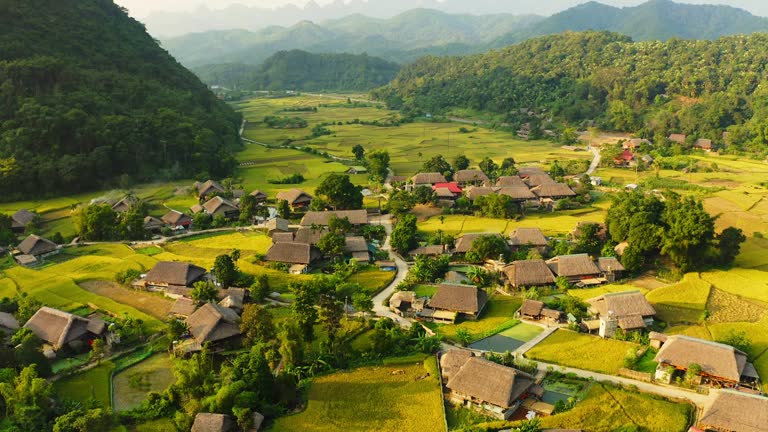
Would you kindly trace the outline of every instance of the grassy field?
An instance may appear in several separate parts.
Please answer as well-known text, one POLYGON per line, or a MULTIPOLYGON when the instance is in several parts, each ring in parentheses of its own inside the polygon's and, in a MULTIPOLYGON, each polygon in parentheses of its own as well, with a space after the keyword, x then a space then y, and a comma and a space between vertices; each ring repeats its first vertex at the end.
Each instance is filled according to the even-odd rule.
POLYGON ((629 350, 638 346, 632 343, 609 339, 604 339, 594 336, 581 334, 563 329, 559 329, 545 339, 531 350, 527 352, 526 356, 532 359, 555 364, 609 374, 616 374, 623 365, 624 358, 629 350))
POLYGON ((345 372, 340 372, 314 379, 308 394, 308 404, 304 412, 278 419, 271 431, 353 431, 396 430, 404 432, 443 431, 442 396, 437 377, 436 359, 429 357, 422 364, 401 364, 360 368, 345 372), (417 381, 428 372, 430 376, 417 381), (392 375, 397 370, 405 373, 392 375))
POLYGON ((475 341, 507 329, 515 325, 518 321, 513 318, 514 312, 519 309, 522 303, 522 299, 515 297, 500 295, 493 295, 490 298, 483 312, 478 320, 466 320, 457 324, 449 325, 436 325, 437 333, 447 338, 456 341, 456 331, 461 328, 468 330, 472 336, 472 341, 475 341))
POLYGON ((572 289, 568 290, 568 294, 583 300, 587 300, 604 294, 629 291, 639 291, 646 293, 648 290, 629 284, 606 284, 594 288, 572 289))
POLYGON ((146 397, 149 392, 162 392, 176 380, 172 371, 172 363, 168 355, 163 353, 155 355, 113 376, 114 406, 115 410, 120 411, 131 409, 139 405, 146 397))
POLYGON ((348 280, 348 282, 360 284, 364 292, 373 295, 383 289, 390 284, 395 277, 396 273, 394 272, 381 271, 378 267, 371 266, 371 267, 361 270, 353 275, 348 280))
POLYGON ((437 291, 439 287, 436 285, 429 285, 419 284, 414 287, 413 290, 416 293, 417 297, 427 297, 431 298, 437 291))
POLYGON ((55 393, 63 398, 81 403, 85 403, 92 399, 104 407, 110 407, 110 393, 109 385, 110 375, 115 365, 111 362, 103 362, 98 366, 93 368, 85 372, 58 380, 54 384, 55 393))
POLYGON ((549 417, 544 417, 541 424, 546 428, 563 428, 588 430, 592 432, 613 432, 624 426, 637 425, 642 431, 657 432, 684 432, 687 427, 691 408, 688 404, 671 402, 651 395, 611 387, 601 384, 596 384, 591 387, 584 400, 579 403, 571 410, 564 413, 549 417))

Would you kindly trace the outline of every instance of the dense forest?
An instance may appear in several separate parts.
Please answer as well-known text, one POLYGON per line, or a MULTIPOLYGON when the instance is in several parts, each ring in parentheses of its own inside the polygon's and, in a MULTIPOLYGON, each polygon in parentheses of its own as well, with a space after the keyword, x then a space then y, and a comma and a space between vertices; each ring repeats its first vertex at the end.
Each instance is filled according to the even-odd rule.
POLYGON ((48 195, 77 192, 115 183, 186 177, 203 174, 218 178, 227 175, 235 165, 232 153, 241 145, 237 136, 240 116, 216 98, 193 74, 186 70, 156 44, 140 23, 130 18, 110 0, 0 0, 0 109, 0 188, 5 192, 0 199, 11 200, 33 195, 48 195))
POLYGON ((502 114, 512 123, 543 121, 551 117, 572 124, 588 124, 586 120, 594 120, 601 128, 635 132, 657 141, 673 132, 687 134, 692 138, 709 138, 737 149, 764 152, 768 139, 765 123, 768 119, 768 71, 768 35, 732 36, 710 41, 699 41, 672 39, 666 42, 633 42, 628 37, 606 32, 583 32, 541 37, 486 54, 461 57, 426 57, 403 68, 396 79, 389 85, 374 91, 374 96, 385 101, 392 107, 427 112, 442 113, 458 107, 502 114))
POLYGON ((386 84, 394 78, 401 67, 397 64, 363 54, 359 55, 347 54, 315 54, 297 50, 277 52, 258 67, 240 63, 204 66, 193 70, 207 84, 247 90, 293 90, 316 91, 364 91, 386 84))

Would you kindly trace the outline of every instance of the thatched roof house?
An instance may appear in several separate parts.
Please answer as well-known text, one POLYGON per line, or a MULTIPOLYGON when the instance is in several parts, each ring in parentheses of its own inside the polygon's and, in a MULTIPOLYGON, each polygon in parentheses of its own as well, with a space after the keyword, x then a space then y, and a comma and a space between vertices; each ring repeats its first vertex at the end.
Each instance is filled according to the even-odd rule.
POLYGON ((497 179, 495 186, 500 187, 514 187, 518 186, 523 187, 528 187, 526 183, 518 176, 502 176, 497 179))
POLYGON ((545 248, 548 246, 548 242, 540 228, 518 228, 511 232, 509 242, 513 247, 528 246, 539 248, 545 248))
POLYGON ((456 241, 455 248, 455 253, 466 253, 470 251, 475 240, 482 237, 488 237, 493 236, 501 238, 500 234, 494 233, 474 233, 470 234, 464 234, 456 241))
POLYGON ((111 206, 114 211, 119 213, 123 213, 127 212, 133 208, 139 201, 139 199, 133 195, 127 195, 115 203, 111 206))
POLYGON ((294 232, 274 232, 271 236, 273 243, 294 243, 294 232))
POLYGON ((41 307, 27 322, 24 326, 33 332, 37 337, 51 345, 54 350, 58 350, 69 343, 82 338, 95 337, 102 335, 106 329, 106 323, 98 319, 89 319, 48 307, 41 307))
POLYGON ((277 231, 281 232, 285 232, 289 231, 289 221, 285 219, 279 217, 275 217, 267 221, 266 226, 269 234, 271 235, 277 231))
POLYGON ((463 186, 463 185, 472 184, 480 186, 481 185, 485 185, 491 183, 488 177, 482 170, 476 169, 468 169, 466 170, 461 170, 457 171, 454 175, 454 181, 463 186))
POLYGON ((186 323, 192 336, 197 343, 201 345, 207 342, 216 342, 236 336, 240 334, 239 323, 240 318, 234 310, 211 303, 206 303, 187 318, 186 323))
POLYGON ((602 319, 612 318, 616 320, 618 327, 624 330, 633 330, 645 328, 653 323, 653 318, 657 313, 642 293, 638 291, 627 291, 616 293, 607 293, 594 298, 588 299, 587 302, 590 306, 590 311, 602 319))
POLYGON ((215 196, 203 204, 202 206, 205 212, 213 217, 221 216, 228 219, 235 219, 239 217, 239 208, 236 204, 229 200, 220 196, 215 196))
POLYGON ((17 250, 26 255, 30 255, 36 257, 44 256, 58 251, 58 247, 54 242, 34 234, 31 234, 26 238, 17 246, 17 250))
POLYGON ((529 286, 540 286, 551 285, 556 282, 555 277, 549 267, 544 261, 540 260, 520 260, 512 262, 509 266, 504 267, 503 271, 506 276, 508 284, 515 288, 529 286))
POLYGON ((485 196, 495 194, 495 189, 491 187, 475 186, 473 187, 469 187, 466 191, 466 195, 469 200, 473 201, 481 196, 485 196))
POLYGON ((713 141, 709 139, 706 139, 700 138, 695 141, 693 146, 694 148, 709 151, 713 149, 713 141))
POLYGON ((235 430, 235 423, 230 416, 222 414, 208 413, 198 413, 195 417, 191 430, 191 432, 229 432, 235 430))
POLYGON ((700 429, 707 430, 749 432, 765 432, 768 425, 768 398, 763 396, 748 394, 731 390, 713 390, 714 397, 708 398, 698 424, 700 429))
POLYGON ((669 365, 681 370, 687 370, 688 366, 695 363, 701 366, 702 374, 717 379, 735 383, 741 382, 745 371, 752 373, 754 367, 748 368, 747 355, 743 352, 729 345, 704 340, 682 335, 669 335, 654 359, 660 366, 669 365))
POLYGON ((319 229, 308 227, 302 227, 294 233, 294 242, 297 243, 316 245, 320 240, 328 231, 325 227, 319 229))
POLYGON ((215 181, 210 179, 205 182, 201 183, 195 183, 194 185, 196 188, 198 197, 203 198, 210 194, 219 193, 224 193, 225 189, 222 185, 215 181))
POLYGON ((440 356, 440 366, 444 382, 449 381, 452 376, 454 376, 469 359, 474 356, 472 351, 460 349, 449 349, 440 356))
POLYGON ((271 246, 266 255, 265 260, 272 262, 277 262, 295 264, 309 265, 321 257, 320 252, 311 245, 307 243, 276 243, 271 246))
POLYGON ((27 225, 34 221, 37 216, 37 214, 30 211, 26 209, 20 209, 11 215, 12 223, 12 231, 22 233, 26 230, 27 225))
POLYGON ((527 177, 525 181, 530 187, 534 187, 539 186, 545 184, 552 184, 556 183, 554 179, 547 174, 538 174, 534 175, 531 175, 527 177))
POLYGON ((518 168, 518 175, 522 178, 527 178, 534 175, 546 175, 546 172, 542 169, 538 167, 532 166, 523 166, 518 168))
POLYGON ((268 195, 264 192, 260 190, 253 190, 249 195, 253 197, 257 203, 262 203, 267 201, 268 197, 268 195))
POLYGON ((157 231, 163 228, 165 225, 162 220, 152 216, 146 216, 143 221, 143 226, 145 230, 150 231, 157 231))
POLYGON ((389 301, 389 307, 391 311, 401 316, 412 316, 423 309, 426 299, 426 297, 419 298, 414 291, 396 291, 391 297, 389 301))
POLYGON ((193 220, 190 216, 182 212, 175 210, 170 210, 169 212, 162 216, 162 221, 167 224, 173 227, 188 227, 192 224, 193 220))
POLYGON ((524 186, 511 186, 509 187, 502 187, 498 189, 496 193, 499 195, 505 195, 510 197, 514 201, 520 201, 533 200, 538 197, 528 187, 524 186))
POLYGON ((442 255, 445 251, 445 247, 442 245, 428 245, 426 246, 422 246, 412 250, 408 252, 408 256, 416 256, 420 255, 429 256, 435 256, 442 255))
POLYGON ((276 196, 277 200, 283 200, 287 201, 289 205, 293 208, 304 208, 308 207, 311 202, 313 197, 307 193, 301 190, 296 188, 292 188, 292 189, 285 191, 278 192, 276 196))
POLYGON ((441 284, 435 294, 428 302, 428 306, 433 309, 459 313, 463 314, 471 318, 477 318, 487 303, 488 296, 484 289, 469 285, 463 285, 441 284))
POLYGON ((0 328, 7 330, 12 331, 19 329, 19 324, 16 318, 12 314, 5 312, 0 312, 0 328))
POLYGON ((345 238, 345 244, 344 251, 348 253, 363 252, 368 252, 369 248, 368 244, 365 238, 361 236, 350 236, 345 238))
POLYGON ((157 263, 147 274, 145 278, 146 285, 162 287, 173 286, 191 287, 194 283, 202 279, 206 273, 205 269, 190 263, 163 261, 157 263))
POLYGON ((305 214, 301 221, 301 226, 328 226, 330 221, 334 216, 340 219, 347 218, 352 225, 355 226, 364 225, 368 223, 367 211, 363 209, 359 210, 327 211, 310 211, 305 214))
POLYGON ((563 255, 552 258, 546 261, 547 264, 556 276, 563 276, 571 279, 592 278, 596 277, 600 274, 600 270, 591 258, 586 254, 576 254, 572 255, 563 255))
POLYGON ((683 145, 686 143, 687 136, 684 134, 670 134, 668 138, 670 141, 683 145))
POLYGON ((537 320, 546 319, 552 322, 559 322, 562 316, 562 312, 544 307, 544 303, 541 301, 525 299, 519 311, 521 316, 528 319, 537 320))
POLYGON ((181 297, 176 300, 168 314, 186 318, 190 316, 195 311, 196 307, 196 302, 191 299, 185 297, 181 297))
POLYGON ((577 194, 565 184, 561 183, 544 183, 530 189, 540 198, 559 199, 574 196, 577 194))
POLYGON ((445 183, 446 181, 444 175, 440 173, 433 172, 431 173, 419 173, 415 175, 411 178, 411 183, 416 186, 423 185, 433 185, 437 183, 445 183))
POLYGON ((627 270, 616 257, 600 257, 597 262, 597 265, 601 273, 620 272, 627 270))
POLYGON ((470 357, 461 367, 447 382, 446 387, 451 391, 453 400, 462 402, 469 401, 485 405, 493 405, 496 409, 491 408, 489 413, 495 417, 505 419, 510 416, 517 400, 523 396, 534 384, 534 378, 520 371, 477 357, 470 357))

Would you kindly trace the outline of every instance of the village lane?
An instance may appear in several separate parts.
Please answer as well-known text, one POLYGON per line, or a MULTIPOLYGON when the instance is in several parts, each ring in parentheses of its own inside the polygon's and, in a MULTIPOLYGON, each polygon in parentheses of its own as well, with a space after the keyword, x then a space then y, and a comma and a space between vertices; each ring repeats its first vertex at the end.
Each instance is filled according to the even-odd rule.
POLYGON ((407 328, 411 327, 412 322, 390 311, 388 307, 383 304, 394 292, 396 287, 405 279, 408 273, 408 264, 395 253, 391 250, 390 240, 392 229, 392 224, 391 215, 383 215, 376 218, 372 218, 370 222, 373 224, 379 224, 385 227, 387 235, 385 242, 382 246, 382 250, 389 251, 397 268, 397 274, 391 283, 373 298, 374 307, 373 308, 375 314, 380 317, 390 318, 399 323, 401 327, 407 328))

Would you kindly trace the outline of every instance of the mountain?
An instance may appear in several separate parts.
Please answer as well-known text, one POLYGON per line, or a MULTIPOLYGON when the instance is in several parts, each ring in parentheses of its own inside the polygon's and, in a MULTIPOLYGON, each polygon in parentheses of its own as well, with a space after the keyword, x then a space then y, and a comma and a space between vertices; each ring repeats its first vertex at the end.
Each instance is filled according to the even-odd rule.
POLYGON ((182 67, 147 34, 142 24, 130 18, 110 0, 0 0, 0 155, 2 200, 19 199, 32 196, 76 193, 105 186, 157 179, 186 178, 202 174, 220 177, 229 174, 234 166, 233 151, 241 145, 238 136, 240 116, 219 100, 190 72, 182 67))
POLYGON ((397 77, 387 86, 374 90, 373 95, 391 107, 413 112, 447 113, 456 108, 496 113, 515 127, 525 123, 541 124, 551 117, 555 123, 576 125, 594 121, 601 129, 634 132, 660 142, 672 132, 724 142, 736 149, 764 154, 768 139, 763 132, 768 119, 768 105, 764 102, 768 96, 768 34, 760 33, 723 37, 713 41, 671 39, 665 42, 654 41, 634 42, 628 37, 614 33, 589 31, 578 33, 570 32, 530 39, 519 44, 484 54, 460 57, 425 57, 403 67, 397 77))
POLYGON ((251 90, 281 90, 288 89, 310 91, 366 91, 385 84, 392 80, 400 68, 398 64, 364 54, 359 55, 345 54, 315 54, 297 50, 279 52, 270 57, 258 66, 239 64, 224 64, 204 66, 193 70, 203 81, 211 85, 222 85, 226 87, 251 90))
POLYGON ((537 36, 560 33, 564 31, 608 30, 629 36, 636 40, 666 40, 673 37, 687 39, 715 39, 722 36, 737 34, 746 34, 768 30, 768 18, 755 16, 744 10, 728 6, 716 5, 699 5, 675 3, 669 0, 651 0, 638 6, 619 8, 591 1, 556 14, 541 21, 536 26, 513 31, 496 41, 494 45, 503 46, 537 36))
MULTIPOLYGON (((216 30, 242 29, 253 31, 272 26, 290 27, 299 22, 309 20, 320 22, 339 19, 352 15, 361 15, 382 19, 388 19, 414 8, 438 10, 450 14, 494 15, 499 14, 509 14, 522 15, 528 14, 549 15, 575 5, 582 0, 520 0, 508 1, 486 0, 358 0, 337 0, 320 5, 311 0, 302 7, 291 4, 270 8, 244 5, 245 1, 222 8, 202 6, 194 10, 186 12, 154 12, 141 17, 149 32, 156 37, 165 39, 195 32, 204 32, 216 30)), ((251 4, 259 2, 251 0, 251 4)))
POLYGON ((518 28, 529 26, 538 21, 541 17, 531 16, 497 15, 489 16, 453 15, 433 10, 415 9, 388 19, 379 19, 356 15, 317 24, 305 20, 290 27, 271 26, 254 32, 243 30, 228 30, 197 33, 163 40, 161 44, 181 62, 189 67, 220 63, 235 63, 258 64, 278 51, 296 49, 313 52, 350 53, 366 53, 392 61, 403 62, 416 58, 412 53, 427 54, 460 54, 483 51, 485 45, 518 28))

